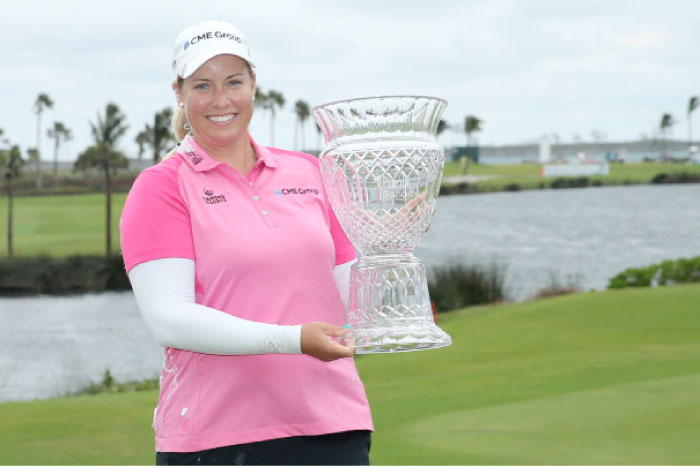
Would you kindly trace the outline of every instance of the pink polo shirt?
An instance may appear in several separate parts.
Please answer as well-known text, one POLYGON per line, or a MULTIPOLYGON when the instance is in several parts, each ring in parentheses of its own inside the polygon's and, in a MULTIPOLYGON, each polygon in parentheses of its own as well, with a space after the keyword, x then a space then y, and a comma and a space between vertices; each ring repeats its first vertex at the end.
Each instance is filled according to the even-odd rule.
MULTIPOLYGON (((140 173, 128 195, 120 223, 122 251, 127 271, 137 264, 158 258, 177 257, 194 259, 196 302, 245 319, 284 325, 321 321, 343 326, 347 319, 332 273, 333 266, 355 259, 355 251, 337 222, 326 197, 316 159, 310 155, 254 145, 258 160, 247 177, 209 156, 188 135, 175 155, 140 173)), ((326 363, 308 356, 275 354, 232 356, 210 355, 166 347, 155 426, 157 451, 191 452, 224 446, 299 435, 314 435, 361 429, 373 430, 368 401, 353 360, 348 358, 326 363)))

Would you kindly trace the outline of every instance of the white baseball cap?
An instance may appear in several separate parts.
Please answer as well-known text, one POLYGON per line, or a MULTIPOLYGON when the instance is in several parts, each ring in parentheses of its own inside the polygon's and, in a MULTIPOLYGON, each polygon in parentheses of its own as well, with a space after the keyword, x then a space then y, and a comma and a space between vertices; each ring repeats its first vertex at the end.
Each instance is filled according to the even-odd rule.
POLYGON ((243 34, 233 25, 224 21, 205 21, 185 28, 178 36, 173 46, 172 61, 173 74, 175 79, 179 77, 184 79, 190 76, 204 63, 217 55, 228 54, 237 56, 249 63, 251 67, 255 67, 251 59, 250 52, 243 34))

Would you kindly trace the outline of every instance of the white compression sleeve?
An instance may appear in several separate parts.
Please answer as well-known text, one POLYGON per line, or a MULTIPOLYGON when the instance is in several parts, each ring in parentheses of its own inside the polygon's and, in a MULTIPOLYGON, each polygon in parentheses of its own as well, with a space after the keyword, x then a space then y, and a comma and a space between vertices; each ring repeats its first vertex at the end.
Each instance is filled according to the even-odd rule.
POLYGON ((301 325, 275 325, 247 320, 195 303, 194 285, 195 281, 195 265, 193 260, 181 258, 163 258, 139 264, 132 268, 128 275, 140 311, 150 331, 159 345, 208 354, 231 355, 279 353, 290 354, 301 354, 301 325))

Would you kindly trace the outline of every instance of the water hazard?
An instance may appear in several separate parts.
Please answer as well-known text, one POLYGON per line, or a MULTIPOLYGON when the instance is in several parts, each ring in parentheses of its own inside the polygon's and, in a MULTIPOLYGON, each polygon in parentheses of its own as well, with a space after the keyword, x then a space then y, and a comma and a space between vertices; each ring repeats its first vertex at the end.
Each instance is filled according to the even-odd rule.
MULTIPOLYGON (((480 264, 495 262, 506 267, 507 285, 513 300, 525 300, 550 283, 550 275, 572 282, 584 290, 605 288, 610 277, 631 266, 642 266, 668 259, 700 255, 700 184, 687 185, 619 187, 535 191, 441 197, 428 232, 415 253, 430 268, 457 259, 480 264)), ((99 382, 107 368, 119 382, 157 377, 162 361, 162 350, 153 341, 143 323, 130 292, 60 297, 0 298, 0 401, 48 398, 75 392, 88 385, 90 381, 99 382)))

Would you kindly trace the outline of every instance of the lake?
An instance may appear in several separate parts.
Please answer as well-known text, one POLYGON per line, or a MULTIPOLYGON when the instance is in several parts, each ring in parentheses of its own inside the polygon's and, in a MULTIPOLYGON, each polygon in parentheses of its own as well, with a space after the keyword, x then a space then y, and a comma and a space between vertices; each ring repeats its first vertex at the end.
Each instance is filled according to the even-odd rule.
MULTIPOLYGON (((664 260, 700 255, 700 184, 680 185, 612 187, 514 192, 440 197, 430 228, 415 253, 430 269, 456 260, 480 264, 498 263, 506 269, 507 287, 512 300, 526 300, 550 284, 550 276, 572 283, 584 290, 606 288, 609 278, 629 267, 646 265, 664 260)), ((100 382, 107 368, 119 382, 157 377, 162 361, 162 349, 153 342, 140 317, 131 292, 110 293, 54 297, 0 298, 0 401, 49 398, 79 391, 92 381, 100 382)))

